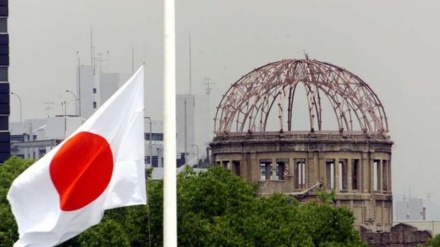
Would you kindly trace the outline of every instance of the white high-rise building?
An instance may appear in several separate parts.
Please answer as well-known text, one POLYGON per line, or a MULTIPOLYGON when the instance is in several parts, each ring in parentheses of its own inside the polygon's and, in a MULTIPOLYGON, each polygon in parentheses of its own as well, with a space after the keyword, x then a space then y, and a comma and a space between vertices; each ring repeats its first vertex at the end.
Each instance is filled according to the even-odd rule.
POLYGON ((99 72, 95 70, 94 66, 84 65, 79 66, 79 85, 77 89, 77 95, 79 96, 80 106, 80 116, 87 119, 89 117, 115 92, 125 81, 129 79, 130 74, 116 73, 107 73, 99 72))
POLYGON ((97 95, 96 97, 97 90, 97 86, 95 82, 94 67, 86 65, 88 66, 81 65, 79 68, 79 81, 78 85, 77 92, 79 103, 79 115, 84 118, 88 118, 93 114, 97 107, 97 95))
POLYGON ((192 164, 198 160, 206 158, 206 149, 213 137, 212 130, 213 121, 212 115, 209 111, 209 95, 200 95, 184 94, 182 95, 177 95, 176 102, 176 120, 177 124, 176 128, 177 134, 177 153, 186 154, 186 161, 192 164))
POLYGON ((194 143, 194 115, 195 99, 194 95, 188 94, 183 95, 177 95, 176 102, 176 118, 177 126, 176 124, 177 140, 177 152, 182 153, 188 155, 194 143))

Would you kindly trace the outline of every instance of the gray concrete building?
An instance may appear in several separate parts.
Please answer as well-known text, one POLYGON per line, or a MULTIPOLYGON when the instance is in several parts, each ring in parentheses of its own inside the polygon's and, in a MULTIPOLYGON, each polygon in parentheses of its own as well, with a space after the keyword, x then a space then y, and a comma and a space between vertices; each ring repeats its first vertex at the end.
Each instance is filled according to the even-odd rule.
POLYGON ((282 193, 297 197, 317 187, 328 191, 335 190, 337 205, 350 207, 356 217, 355 226, 362 226, 373 231, 387 231, 391 229, 393 221, 391 176, 392 158, 392 142, 387 134, 388 126, 386 114, 382 103, 369 85, 347 70, 329 63, 306 59, 289 59, 268 64, 252 71, 234 83, 224 95, 217 108, 214 130, 216 135, 210 145, 214 162, 221 165, 250 182, 259 182, 259 192, 262 196, 274 193, 282 193))

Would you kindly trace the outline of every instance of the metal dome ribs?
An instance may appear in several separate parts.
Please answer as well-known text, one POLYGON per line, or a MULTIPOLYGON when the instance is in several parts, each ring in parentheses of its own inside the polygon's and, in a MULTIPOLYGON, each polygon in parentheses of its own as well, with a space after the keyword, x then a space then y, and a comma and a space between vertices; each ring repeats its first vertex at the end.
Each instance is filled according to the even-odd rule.
POLYGON ((294 100, 298 85, 303 86, 306 94, 309 117, 310 132, 323 131, 323 105, 322 100, 327 99, 333 110, 337 123, 339 132, 357 132, 386 134, 388 130, 387 118, 382 104, 377 96, 369 86, 357 76, 342 68, 329 63, 305 59, 290 59, 271 63, 256 69, 244 76, 232 85, 223 97, 217 108, 214 128, 217 135, 233 132, 265 132, 268 126, 268 119, 271 111, 278 111, 279 132, 286 132, 299 131, 294 129, 293 122, 294 100))

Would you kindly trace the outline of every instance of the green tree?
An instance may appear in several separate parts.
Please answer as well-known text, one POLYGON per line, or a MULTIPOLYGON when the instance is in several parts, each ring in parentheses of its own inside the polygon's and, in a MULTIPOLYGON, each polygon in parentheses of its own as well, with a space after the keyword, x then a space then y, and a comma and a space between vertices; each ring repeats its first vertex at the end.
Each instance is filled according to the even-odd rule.
MULTIPOLYGON (((258 197, 258 186, 246 182, 229 171, 217 166, 200 173, 188 168, 178 175, 177 181, 178 223, 178 242, 180 246, 310 246, 365 246, 360 240, 357 232, 352 226, 354 218, 350 210, 336 207, 331 204, 334 194, 319 193, 319 202, 300 203, 293 198, 282 194, 275 194, 269 197, 258 197)), ((148 205, 144 205, 120 208, 106 211, 101 223, 89 229, 78 236, 60 245, 65 247, 96 246, 163 246, 163 181, 149 181, 147 185, 148 205)), ((0 216, 2 220, 0 227, 0 246, 11 246, 17 238, 16 225, 5 196, 14 178, 33 162, 32 161, 13 158, 0 167, 0 216)), ((146 171, 147 178, 152 171, 146 171)))
POLYGON ((16 157, 12 157, 0 166, 0 217, 1 221, 0 228, 0 247, 6 246, 11 247, 18 238, 18 234, 16 222, 11 210, 9 203, 6 198, 9 189, 14 179, 32 164, 34 160, 26 159, 21 159, 16 157))
POLYGON ((434 238, 429 239, 426 244, 427 247, 440 247, 440 234, 438 234, 434 236, 434 238))

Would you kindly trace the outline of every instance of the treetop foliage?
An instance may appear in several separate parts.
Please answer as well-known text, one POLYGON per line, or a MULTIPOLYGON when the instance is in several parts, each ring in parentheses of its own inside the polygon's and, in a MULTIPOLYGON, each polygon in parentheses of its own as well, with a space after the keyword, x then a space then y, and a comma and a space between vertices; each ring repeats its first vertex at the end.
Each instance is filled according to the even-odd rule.
MULTIPOLYGON (((299 203, 295 198, 280 194, 275 194, 269 197, 258 197, 258 185, 250 184, 221 167, 215 166, 204 172, 197 172, 188 167, 177 177, 178 241, 179 246, 310 246, 366 246, 360 240, 358 232, 352 226, 354 219, 350 209, 335 207, 331 202, 332 194, 319 194, 320 202, 299 203)), ((108 210, 100 224, 89 229, 75 238, 65 242, 60 246, 163 246, 163 181, 149 181, 147 183, 148 193, 148 205, 135 206, 108 210)), ((0 217, 2 221, 0 228, 0 246, 11 246, 18 237, 15 222, 6 199, 6 194, 14 178, 33 162, 16 158, 12 158, 0 167, 0 217)))

